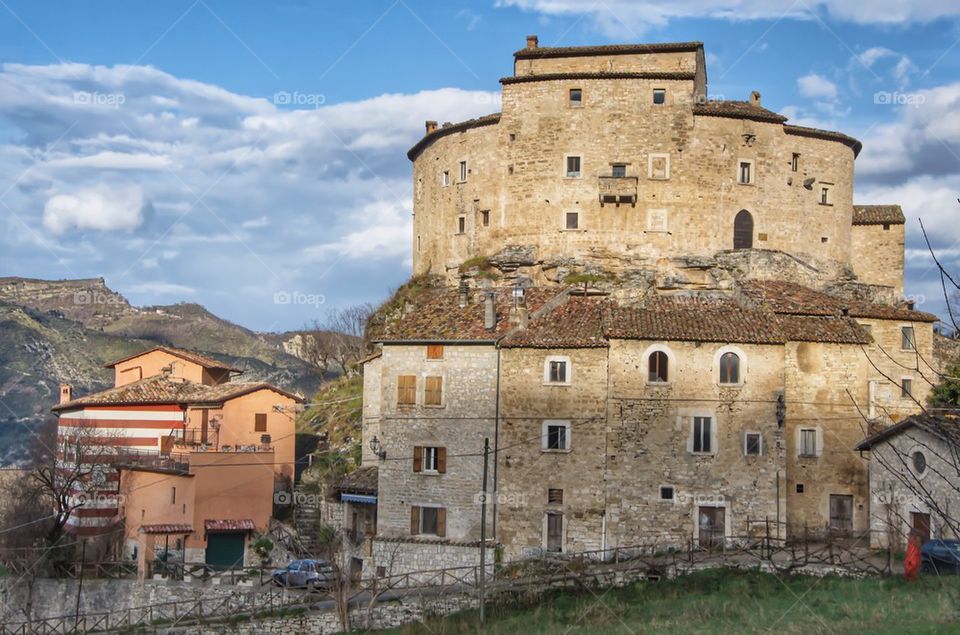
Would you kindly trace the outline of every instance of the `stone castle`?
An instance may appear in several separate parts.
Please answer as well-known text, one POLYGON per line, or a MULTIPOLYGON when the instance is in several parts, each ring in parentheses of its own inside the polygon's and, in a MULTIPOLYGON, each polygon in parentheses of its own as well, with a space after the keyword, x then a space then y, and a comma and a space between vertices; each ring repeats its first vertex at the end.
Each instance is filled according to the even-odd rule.
POLYGON ((381 309, 369 326, 378 351, 364 362, 363 465, 333 489, 344 526, 367 537, 355 555, 366 569, 401 571, 478 563, 483 439, 491 442, 488 535, 506 561, 546 552, 598 550, 644 544, 666 548, 818 534, 840 535, 874 544, 900 539, 910 527, 891 527, 887 536, 871 531, 871 516, 924 514, 924 509, 881 509, 869 492, 869 457, 853 450, 869 431, 916 412, 929 393, 936 318, 903 301, 904 218, 898 205, 853 205, 854 162, 861 143, 843 134, 791 125, 761 105, 757 92, 746 101, 709 101, 702 43, 542 48, 533 35, 515 55, 515 74, 503 79, 503 112, 458 124, 427 123, 426 134, 410 151, 414 182, 414 280, 381 309))

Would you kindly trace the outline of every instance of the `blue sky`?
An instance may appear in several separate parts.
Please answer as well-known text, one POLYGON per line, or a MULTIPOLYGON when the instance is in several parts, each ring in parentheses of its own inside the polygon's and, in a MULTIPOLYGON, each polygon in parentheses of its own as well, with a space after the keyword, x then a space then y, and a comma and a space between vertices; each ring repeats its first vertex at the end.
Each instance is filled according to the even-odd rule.
POLYGON ((410 165, 404 153, 423 133, 423 120, 456 121, 497 111, 498 79, 511 73, 512 54, 534 32, 545 46, 699 40, 706 42, 710 94, 716 98, 743 99, 754 89, 762 91, 764 105, 789 116, 792 122, 840 130, 861 138, 865 146, 857 164, 857 202, 900 202, 908 218, 907 288, 929 311, 942 312, 939 278, 925 255, 917 218, 922 216, 946 262, 960 272, 960 1, 753 0, 597 0, 500 0, 492 3, 391 1, 352 2, 171 0, 163 2, 0 0, 0 249, 3 275, 51 278, 101 277, 139 306, 196 300, 223 317, 258 330, 289 330, 325 318, 330 307, 379 300, 408 277, 410 264, 410 165))

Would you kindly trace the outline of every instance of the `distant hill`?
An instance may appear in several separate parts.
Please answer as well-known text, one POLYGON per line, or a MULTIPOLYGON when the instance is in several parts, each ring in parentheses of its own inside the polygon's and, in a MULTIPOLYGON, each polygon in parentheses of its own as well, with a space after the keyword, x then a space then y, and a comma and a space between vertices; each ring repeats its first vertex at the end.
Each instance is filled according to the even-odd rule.
POLYGON ((50 409, 57 401, 60 383, 71 383, 78 396, 112 386, 113 373, 102 364, 159 344, 163 344, 197 351, 243 369, 242 381, 262 380, 304 395, 312 395, 320 385, 321 373, 317 367, 287 352, 297 350, 288 343, 294 335, 257 333, 217 317, 200 305, 187 303, 168 306, 134 307, 121 295, 109 289, 102 279, 50 281, 0 277, 0 464, 9 464, 22 458, 26 446, 45 425, 54 425, 50 409))

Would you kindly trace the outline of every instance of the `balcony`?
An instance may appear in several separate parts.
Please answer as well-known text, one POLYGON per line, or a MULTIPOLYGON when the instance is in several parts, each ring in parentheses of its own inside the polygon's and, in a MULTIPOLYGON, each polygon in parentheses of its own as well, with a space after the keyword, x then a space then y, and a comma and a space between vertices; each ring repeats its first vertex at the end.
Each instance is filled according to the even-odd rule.
POLYGON ((193 449, 202 447, 217 448, 218 444, 218 435, 216 430, 211 430, 205 431, 198 429, 188 429, 186 430, 178 430, 171 433, 174 445, 179 446, 185 446, 193 449))
POLYGON ((600 204, 609 203, 614 203, 618 205, 622 203, 636 204, 638 187, 638 177, 634 176, 600 176, 598 187, 600 204))
POLYGON ((114 461, 117 467, 152 470, 177 474, 189 474, 189 454, 179 453, 164 453, 153 450, 143 450, 123 447, 117 449, 117 455, 114 461))

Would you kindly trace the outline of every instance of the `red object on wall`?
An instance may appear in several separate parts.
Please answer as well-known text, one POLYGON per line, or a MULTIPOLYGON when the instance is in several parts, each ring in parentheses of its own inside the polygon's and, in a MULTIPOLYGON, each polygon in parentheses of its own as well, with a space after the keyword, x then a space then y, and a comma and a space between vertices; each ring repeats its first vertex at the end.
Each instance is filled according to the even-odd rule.
POLYGON ((920 542, 919 537, 911 534, 904 562, 904 573, 906 581, 912 581, 916 579, 918 575, 921 561, 920 548, 920 542))

